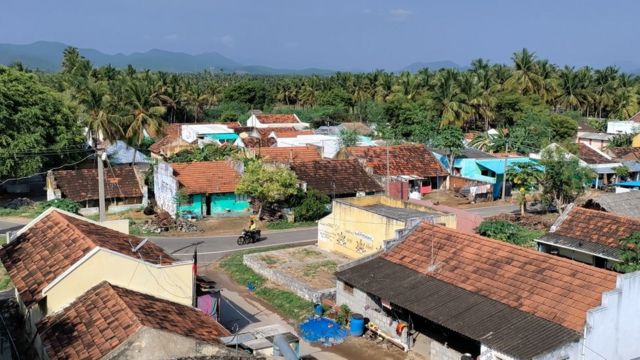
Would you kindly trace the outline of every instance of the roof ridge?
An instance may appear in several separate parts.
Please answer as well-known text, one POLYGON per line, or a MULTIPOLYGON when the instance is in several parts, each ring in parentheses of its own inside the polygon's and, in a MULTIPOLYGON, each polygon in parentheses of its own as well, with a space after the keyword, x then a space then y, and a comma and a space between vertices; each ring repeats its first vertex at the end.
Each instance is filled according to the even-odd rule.
MULTIPOLYGON (((572 208, 572 211, 578 211, 577 209, 579 209, 579 211, 582 211, 589 213, 596 214, 600 216, 608 216, 610 217, 623 219, 632 221, 636 223, 640 224, 640 220, 636 218, 616 213, 591 209, 586 208, 579 206, 572 208)), ((604 196, 606 195, 602 195, 600 196, 604 196)))
POLYGON ((65 223, 75 232, 80 235, 81 238, 88 244, 93 247, 98 247, 99 245, 94 241, 75 224, 74 224, 63 214, 56 210, 54 210, 48 215, 56 214, 53 216, 56 216, 65 223))

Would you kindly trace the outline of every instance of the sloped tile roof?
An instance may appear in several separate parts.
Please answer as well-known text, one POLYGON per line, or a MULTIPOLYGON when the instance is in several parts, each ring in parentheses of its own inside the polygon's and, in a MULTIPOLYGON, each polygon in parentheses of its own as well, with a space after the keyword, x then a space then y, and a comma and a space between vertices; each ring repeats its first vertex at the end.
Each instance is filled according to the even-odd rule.
POLYGON ((386 176, 387 172, 387 163, 390 176, 415 176, 425 178, 439 176, 447 176, 448 172, 443 168, 441 164, 425 146, 418 144, 408 144, 404 145, 371 147, 350 147, 346 149, 347 155, 364 161, 366 165, 372 169, 375 175, 386 176))
POLYGON ((580 159, 584 161, 588 164, 602 164, 616 162, 607 158, 601 154, 597 151, 585 144, 579 143, 578 145, 579 149, 579 153, 578 155, 580 159))
POLYGON ((152 242, 148 240, 135 254, 132 248, 136 247, 143 239, 118 232, 101 226, 89 221, 76 218, 57 210, 53 210, 45 216, 31 225, 14 240, 0 249, 0 258, 21 298, 27 304, 40 300, 42 296, 42 290, 52 281, 96 247, 101 247, 135 258, 143 257, 145 261, 152 263, 171 264, 175 262, 173 258, 152 242))
POLYGON ((308 145, 306 146, 282 147, 270 147, 257 149, 253 149, 253 152, 266 162, 275 162, 286 163, 302 161, 307 161, 320 160, 322 159, 318 148, 312 145, 308 145))
POLYGON ((352 194, 359 192, 379 192, 383 191, 382 186, 379 184, 370 176, 356 159, 347 159, 343 160, 331 159, 299 162, 295 162, 291 165, 291 169, 295 172, 299 180, 306 182, 308 187, 313 188, 329 196, 352 194))
POLYGON ((600 305, 602 293, 614 289, 616 285, 616 273, 590 266, 566 259, 476 235, 467 234, 448 228, 423 222, 398 245, 387 253, 383 254, 382 258, 401 265, 418 272, 494 300, 576 331, 581 331, 585 324, 587 311, 600 305))
POLYGON ((266 124, 289 124, 287 123, 295 124, 299 122, 293 114, 257 114, 256 117, 261 123, 266 124))
POLYGON ((240 179, 240 175, 234 168, 231 161, 221 160, 219 161, 193 162, 191 163, 175 163, 171 164, 177 179, 181 185, 185 188, 188 194, 208 194, 227 193, 234 192, 237 185, 240 179))
POLYGON ((628 147, 624 147, 620 148, 611 148, 607 151, 615 158, 621 160, 640 160, 640 148, 628 147))
POLYGON ((249 148, 266 147, 270 147, 275 146, 277 142, 276 138, 290 138, 302 135, 314 135, 314 130, 299 130, 292 127, 280 127, 278 128, 248 128, 243 130, 248 133, 254 130, 258 132, 260 139, 249 137, 243 138, 242 140, 245 146, 249 148), (269 136, 274 133, 275 138, 269 136))
MULTIPOLYGON (((63 197, 79 202, 87 200, 96 200, 99 198, 98 193, 98 173, 97 169, 92 168, 88 169, 68 170, 60 170, 52 172, 57 186, 61 191, 63 197)), ((104 173, 106 198, 128 198, 143 197, 141 187, 133 167, 125 166, 116 166, 118 167, 105 168, 104 173)))
POLYGON ((37 326, 45 349, 50 359, 99 359, 106 355, 144 327, 160 330, 210 343, 219 343, 219 337, 231 334, 211 317, 196 309, 112 285, 106 282, 101 282, 78 298, 62 311, 44 318, 37 326))
POLYGON ((588 209, 580 207, 574 207, 563 221, 559 225, 553 233, 556 234, 580 240, 592 242, 614 248, 618 248, 619 244, 619 240, 628 236, 635 232, 640 232, 640 220, 612 213, 588 209))

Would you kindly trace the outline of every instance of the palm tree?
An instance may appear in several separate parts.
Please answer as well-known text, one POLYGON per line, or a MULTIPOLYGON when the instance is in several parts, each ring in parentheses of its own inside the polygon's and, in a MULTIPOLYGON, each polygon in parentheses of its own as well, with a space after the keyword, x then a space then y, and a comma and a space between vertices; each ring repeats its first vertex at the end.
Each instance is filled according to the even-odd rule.
POLYGON ((458 72, 451 69, 445 69, 440 72, 432 95, 433 100, 440 116, 441 121, 440 126, 442 127, 450 125, 461 127, 470 116, 471 110, 469 106, 465 104, 457 86, 458 76, 458 72))
POLYGON ((83 108, 86 115, 86 123, 91 135, 92 139, 98 142, 106 141, 111 142, 120 138, 123 134, 122 128, 119 123, 119 117, 112 112, 112 105, 111 100, 106 83, 100 81, 96 82, 91 81, 87 83, 85 87, 81 89, 78 95, 78 101, 83 108))
MULTIPOLYGON (((145 137, 145 132, 152 137, 156 136, 162 127, 163 122, 161 118, 166 112, 166 108, 154 102, 150 89, 141 82, 135 80, 130 82, 128 88, 130 99, 129 105, 131 109, 129 116, 129 125, 125 136, 139 147, 145 137)), ((133 161, 135 164, 135 154, 133 161)))
POLYGON ((535 53, 530 52, 525 48, 519 52, 515 52, 511 58, 514 63, 514 69, 512 74, 505 84, 506 86, 519 92, 524 95, 536 94, 540 94, 544 86, 543 78, 539 75, 535 60, 536 60, 535 53))

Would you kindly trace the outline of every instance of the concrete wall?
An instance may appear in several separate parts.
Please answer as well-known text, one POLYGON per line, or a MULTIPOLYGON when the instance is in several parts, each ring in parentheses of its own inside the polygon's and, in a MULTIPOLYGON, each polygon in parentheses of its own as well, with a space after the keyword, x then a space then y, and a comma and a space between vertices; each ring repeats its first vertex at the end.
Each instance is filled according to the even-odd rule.
POLYGON ((323 299, 335 299, 335 288, 331 288, 318 290, 311 288, 304 283, 292 277, 277 269, 270 268, 267 264, 263 262, 260 258, 269 253, 264 252, 256 254, 243 256, 243 263, 257 273, 276 283, 284 286, 292 291, 297 295, 309 301, 320 304, 323 299))
POLYGON ((448 227, 455 228, 456 224, 455 215, 440 213, 432 209, 420 205, 397 200, 381 195, 368 196, 335 200, 332 206, 332 213, 318 222, 318 245, 322 250, 336 252, 355 259, 375 252, 383 248, 384 241, 396 238, 398 231, 414 225, 406 222, 393 219, 364 210, 360 207, 379 204, 400 208, 408 208, 426 211, 433 216, 434 223, 444 224, 448 227))
POLYGON ((115 360, 124 359, 152 360, 159 359, 173 359, 186 357, 223 355, 227 355, 231 357, 231 353, 221 345, 213 344, 204 342, 173 333, 148 327, 144 327, 135 334, 109 353, 103 359, 115 360))
POLYGON ((192 263, 186 262, 175 265, 158 267, 132 258, 105 250, 99 250, 92 256, 88 257, 85 262, 68 272, 63 278, 44 293, 47 298, 47 313, 55 312, 71 302, 92 287, 105 280, 112 284, 186 305, 191 305, 192 283, 192 263))
POLYGON ((169 163, 159 161, 154 170, 154 190, 156 202, 159 207, 175 217, 177 208, 176 197, 178 190, 178 182, 173 174, 173 170, 169 163))
POLYGON ((607 134, 629 134, 634 133, 640 131, 640 124, 633 121, 607 121, 607 134))
MULTIPOLYGON (((107 213, 112 214, 129 211, 130 210, 135 210, 144 207, 143 202, 138 204, 118 205, 111 205, 107 207, 107 213)), ((99 213, 99 207, 90 207, 88 208, 80 208, 79 213, 84 216, 95 215, 99 213)))

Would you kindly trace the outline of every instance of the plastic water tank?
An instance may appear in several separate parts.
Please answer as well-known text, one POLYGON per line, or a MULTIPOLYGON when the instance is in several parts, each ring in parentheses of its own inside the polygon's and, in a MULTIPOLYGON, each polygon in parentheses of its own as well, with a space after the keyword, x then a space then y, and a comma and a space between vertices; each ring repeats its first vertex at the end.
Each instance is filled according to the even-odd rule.
POLYGON ((351 315, 350 328, 350 332, 351 336, 362 336, 364 333, 364 317, 360 314, 355 313, 351 315))

